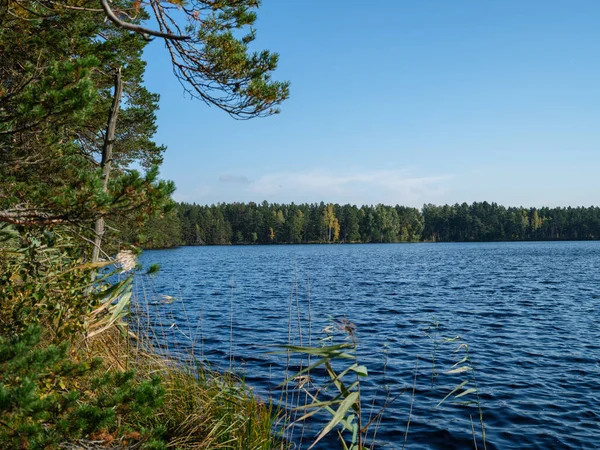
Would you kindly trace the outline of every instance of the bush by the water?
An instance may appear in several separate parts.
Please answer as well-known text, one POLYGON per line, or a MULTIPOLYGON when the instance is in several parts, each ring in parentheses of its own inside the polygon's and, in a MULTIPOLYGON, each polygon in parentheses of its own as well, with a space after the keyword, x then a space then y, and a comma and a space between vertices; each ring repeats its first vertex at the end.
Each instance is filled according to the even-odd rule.
POLYGON ((193 364, 185 365, 158 354, 142 329, 131 332, 124 317, 128 313, 133 274, 122 273, 122 267, 91 277, 96 269, 109 266, 111 262, 90 264, 78 259, 75 244, 59 231, 49 235, 48 231, 31 232, 5 226, 0 231, 0 255, 2 310, 0 314, 0 441, 6 450, 49 449, 91 439, 105 444, 126 446, 134 443, 140 449, 193 448, 268 449, 281 443, 273 431, 277 415, 272 405, 260 401, 233 375, 218 373, 193 364))

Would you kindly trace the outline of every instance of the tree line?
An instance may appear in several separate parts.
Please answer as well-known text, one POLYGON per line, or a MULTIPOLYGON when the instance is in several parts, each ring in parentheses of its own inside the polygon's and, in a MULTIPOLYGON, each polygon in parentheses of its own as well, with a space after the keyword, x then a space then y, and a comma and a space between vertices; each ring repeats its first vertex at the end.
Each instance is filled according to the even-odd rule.
POLYGON ((571 207, 541 208, 505 207, 495 203, 479 202, 440 206, 427 204, 421 209, 403 206, 374 205, 362 206, 319 203, 307 204, 264 203, 221 203, 214 205, 200 205, 193 203, 178 203, 173 213, 152 220, 131 239, 146 248, 167 247, 183 245, 274 244, 327 243, 377 243, 429 241, 436 242, 524 241, 531 240, 592 240, 600 238, 600 207, 571 207))

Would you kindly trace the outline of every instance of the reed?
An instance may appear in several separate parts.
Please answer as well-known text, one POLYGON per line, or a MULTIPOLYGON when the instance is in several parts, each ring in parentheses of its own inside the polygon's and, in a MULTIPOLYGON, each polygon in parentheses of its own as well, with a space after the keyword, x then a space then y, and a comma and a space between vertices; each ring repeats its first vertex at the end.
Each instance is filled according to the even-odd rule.
POLYGON ((361 378, 368 377, 368 368, 358 362, 358 344, 355 325, 346 319, 336 321, 324 329, 325 337, 320 340, 318 346, 309 346, 283 345, 281 351, 274 353, 285 353, 305 357, 309 361, 306 367, 288 376, 278 387, 287 392, 291 389, 298 394, 291 397, 292 402, 287 404, 293 418, 287 426, 291 427, 315 417, 328 417, 320 431, 307 449, 312 449, 326 436, 336 430, 341 448, 345 450, 362 450, 374 446, 377 427, 383 413, 404 391, 392 399, 388 398, 385 404, 376 414, 371 413, 367 420, 361 392, 361 378), (306 394, 310 401, 303 404, 293 403, 300 393, 306 394), (344 342, 336 344, 341 335, 344 342), (311 356, 316 361, 310 362, 311 356), (301 416, 297 417, 299 411, 301 416))
MULTIPOLYGON (((281 419, 281 412, 271 399, 258 398, 244 380, 232 371, 221 371, 211 368, 209 364, 199 359, 192 353, 185 358, 175 357, 167 336, 158 334, 147 320, 150 316, 148 298, 136 298, 138 309, 129 322, 137 328, 133 332, 135 339, 125 339, 117 333, 110 333, 97 340, 97 345, 92 347, 96 356, 113 361, 116 368, 120 361, 127 360, 129 370, 134 370, 141 379, 150 376, 158 376, 165 392, 162 403, 154 415, 136 425, 145 428, 164 427, 163 437, 169 448, 186 449, 229 449, 233 450, 286 448, 287 444, 282 440, 278 431, 278 424, 281 419)), ((202 340, 202 328, 200 322, 195 329, 188 323, 184 331, 175 326, 172 330, 189 340, 193 352, 199 333, 202 340)), ((146 288, 142 292, 156 297, 150 278, 144 276, 146 288)), ((159 330, 169 329, 162 323, 158 323, 159 330)), ((181 294, 174 302, 183 301, 181 294)), ((185 320, 190 321, 186 312, 185 320)), ((200 353, 203 357, 203 347, 200 353)))
MULTIPOLYGON (((436 408, 440 407, 444 402, 449 401, 456 405, 461 405, 466 407, 475 406, 478 414, 481 440, 483 449, 487 450, 486 436, 482 404, 479 391, 474 364, 470 354, 468 345, 461 336, 457 336, 450 338, 442 337, 438 338, 438 329, 439 323, 434 320, 434 325, 436 333, 432 336, 428 336, 433 340, 434 348, 432 358, 435 358, 435 354, 438 344, 457 345, 452 353, 457 361, 443 374, 461 377, 462 381, 455 386, 446 396, 441 399, 436 408)), ((470 415, 471 427, 474 445, 475 450, 477 450, 478 437, 473 424, 472 415, 470 415)), ((434 364, 432 367, 432 379, 439 374, 435 370, 434 364)))

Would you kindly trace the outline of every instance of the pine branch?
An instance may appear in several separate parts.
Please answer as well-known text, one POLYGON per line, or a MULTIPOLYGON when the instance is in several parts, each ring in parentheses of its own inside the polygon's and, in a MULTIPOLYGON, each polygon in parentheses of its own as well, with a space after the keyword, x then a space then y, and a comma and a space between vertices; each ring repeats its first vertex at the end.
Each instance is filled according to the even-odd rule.
POLYGON ((177 35, 153 30, 134 24, 123 21, 119 19, 111 8, 107 0, 101 0, 101 4, 107 18, 116 25, 125 29, 139 33, 146 37, 149 36, 153 36, 167 39, 183 41, 184 40, 188 40, 192 37, 184 35, 177 35))

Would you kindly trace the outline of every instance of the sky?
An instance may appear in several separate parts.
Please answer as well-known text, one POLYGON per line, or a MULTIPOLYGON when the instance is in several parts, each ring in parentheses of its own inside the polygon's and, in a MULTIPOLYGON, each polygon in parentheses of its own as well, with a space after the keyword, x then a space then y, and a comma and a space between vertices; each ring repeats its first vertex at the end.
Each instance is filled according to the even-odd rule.
POLYGON ((368 0, 264 0, 258 12, 256 50, 265 48, 281 54, 275 79, 291 81, 290 98, 282 104, 280 115, 238 122, 216 108, 186 97, 172 70, 163 42, 156 38, 145 51, 147 88, 161 95, 156 141, 167 146, 160 177, 176 181, 175 200, 203 204, 222 202, 321 202, 421 206, 426 203, 445 204, 479 201, 495 202, 508 206, 588 206, 600 203, 600 0, 368 0))

